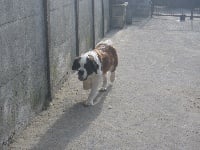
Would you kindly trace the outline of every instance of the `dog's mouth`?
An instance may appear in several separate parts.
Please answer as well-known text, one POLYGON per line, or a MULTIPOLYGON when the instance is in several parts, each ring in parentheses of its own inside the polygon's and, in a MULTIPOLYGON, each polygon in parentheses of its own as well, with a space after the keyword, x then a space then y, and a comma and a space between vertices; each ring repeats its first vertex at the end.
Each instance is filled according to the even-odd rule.
POLYGON ((84 81, 87 80, 87 76, 85 79, 83 76, 78 76, 78 78, 80 81, 84 81))

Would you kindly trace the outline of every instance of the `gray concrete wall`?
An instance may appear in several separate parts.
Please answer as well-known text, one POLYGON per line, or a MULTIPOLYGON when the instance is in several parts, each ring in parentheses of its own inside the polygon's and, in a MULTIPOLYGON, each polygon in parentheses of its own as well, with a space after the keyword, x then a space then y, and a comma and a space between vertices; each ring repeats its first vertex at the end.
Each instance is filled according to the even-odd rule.
POLYGON ((100 41, 104 33, 108 32, 110 23, 109 18, 109 0, 104 0, 104 7, 102 7, 102 1, 98 0, 94 0, 94 15, 92 12, 92 0, 79 0, 78 11, 75 10, 75 0, 61 0, 57 1, 53 0, 46 0, 47 6, 44 0, 14 0, 12 1, 0 1, 0 84, 0 150, 2 147, 2 143, 6 144, 11 137, 23 129, 37 113, 41 111, 44 106, 49 103, 49 95, 54 95, 71 72, 71 63, 76 55, 77 47, 79 51, 79 54, 92 49, 93 43, 100 41), (102 15, 102 8, 104 8, 104 18, 102 15), (76 22, 78 22, 78 30, 76 30, 76 22), (77 11, 78 15, 77 21, 75 15, 77 11), (94 34, 96 41, 92 38, 94 34), (103 21, 104 23, 104 32, 103 29, 103 21), (48 36, 46 36, 47 30, 48 32, 48 36), (93 21, 93 15, 95 19, 93 21), (76 40, 78 36, 78 42, 76 40), (45 11, 46 6, 47 10, 45 11))
POLYGON ((109 10, 110 5, 110 1, 108 0, 103 0, 104 7, 103 5, 104 11, 104 34, 106 34, 110 29, 110 8, 109 10))
POLYGON ((102 20, 104 19, 102 10, 103 6, 102 7, 103 3, 102 5, 102 0, 94 0, 94 19, 95 23, 94 21, 95 27, 95 44, 99 42, 103 36, 104 32, 103 34, 104 31, 103 30, 103 22, 102 20))
MULTIPOLYGON (((50 0, 50 21, 49 25, 50 41, 50 63, 51 85, 51 91, 53 95, 59 89, 61 84, 67 77, 70 72, 72 59, 76 56, 76 43, 75 38, 76 40, 75 21, 75 4, 74 0, 62 0, 58 1, 50 0)), ((92 1, 93 0, 79 0, 78 15, 78 27, 79 49, 79 54, 92 49, 93 42, 98 43, 103 36, 103 24, 102 1, 98 0, 94 0, 94 30, 93 26, 92 1), (93 36, 93 32, 95 32, 95 42, 93 36)), ((109 28, 109 1, 105 0, 105 17, 104 22, 105 28, 105 32, 108 32, 109 28)))
POLYGON ((47 98, 48 91, 47 90, 47 71, 46 54, 44 21, 43 2, 42 0, 17 0, 13 1, 1 1, 0 4, 0 73, 0 143, 1 141, 0 150, 2 145, 3 141, 7 141, 15 132, 20 130, 24 128, 24 127, 35 114, 41 110, 47 98))
POLYGON ((50 46, 49 51, 50 67, 50 71, 51 91, 53 96, 57 90, 62 86, 62 83, 67 77, 71 71, 71 62, 74 57, 76 53, 76 43, 75 38, 76 40, 75 27, 75 6, 74 0, 61 0, 57 1, 53 0, 50 0, 50 11, 49 15, 50 19, 49 26, 49 36, 50 46))
POLYGON ((94 13, 93 15, 92 12, 92 0, 79 0, 79 54, 92 49, 93 43, 93 41, 95 45, 97 43, 100 41, 104 34, 110 30, 110 13, 109 0, 94 0, 94 13), (93 35, 94 33, 94 38, 96 39, 93 39, 93 35), (93 21, 93 16, 94 14, 94 19, 93 21), (93 24, 94 22, 94 26, 93 28, 93 24))
POLYGON ((93 19, 92 14, 92 0, 79 0, 79 27, 78 31, 79 37, 79 52, 80 54, 86 51, 87 51, 92 48, 93 42, 93 22, 92 24, 93 19))

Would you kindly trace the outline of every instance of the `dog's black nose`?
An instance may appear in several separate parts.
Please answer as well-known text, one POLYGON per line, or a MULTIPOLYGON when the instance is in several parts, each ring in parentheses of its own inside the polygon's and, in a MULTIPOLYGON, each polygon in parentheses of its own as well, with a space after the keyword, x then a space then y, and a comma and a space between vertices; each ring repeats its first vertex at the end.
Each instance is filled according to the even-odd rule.
POLYGON ((79 76, 82 76, 84 74, 84 70, 79 70, 78 73, 79 76))

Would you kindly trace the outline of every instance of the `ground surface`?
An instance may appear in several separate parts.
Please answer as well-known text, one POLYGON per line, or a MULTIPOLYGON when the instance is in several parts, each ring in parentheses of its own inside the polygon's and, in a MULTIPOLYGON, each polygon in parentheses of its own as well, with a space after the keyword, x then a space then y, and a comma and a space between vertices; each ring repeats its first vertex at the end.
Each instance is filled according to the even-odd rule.
POLYGON ((102 98, 101 102, 92 107, 83 107, 82 103, 87 97, 87 92, 83 91, 80 84, 74 75, 65 83, 63 87, 57 94, 52 104, 48 110, 43 112, 37 117, 33 121, 21 135, 15 138, 14 142, 9 148, 13 150, 29 149, 36 150, 138 150, 198 150, 200 147, 200 21, 195 21, 178 22, 177 18, 161 17, 152 19, 135 19, 132 26, 125 27, 123 30, 110 32, 107 37, 112 39, 118 51, 119 57, 119 66, 117 69, 117 79, 113 86, 109 88, 108 92, 103 93, 98 97, 102 98))

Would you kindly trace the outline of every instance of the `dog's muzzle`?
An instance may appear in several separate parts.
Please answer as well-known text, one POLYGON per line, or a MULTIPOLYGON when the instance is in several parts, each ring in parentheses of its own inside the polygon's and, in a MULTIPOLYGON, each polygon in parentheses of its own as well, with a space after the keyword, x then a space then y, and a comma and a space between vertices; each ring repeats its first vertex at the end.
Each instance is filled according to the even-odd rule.
POLYGON ((84 70, 79 70, 78 73, 78 79, 81 81, 87 80, 84 78, 84 70))

